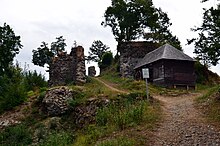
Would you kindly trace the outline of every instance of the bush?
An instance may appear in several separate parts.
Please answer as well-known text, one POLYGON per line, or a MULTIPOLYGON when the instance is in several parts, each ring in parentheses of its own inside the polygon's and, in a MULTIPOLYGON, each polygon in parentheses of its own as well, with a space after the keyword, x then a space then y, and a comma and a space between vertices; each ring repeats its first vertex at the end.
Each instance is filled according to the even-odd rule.
POLYGON ((26 126, 22 125, 16 125, 18 126, 10 127, 6 129, 2 132, 0 134, 0 143, 1 141, 0 145, 5 146, 14 145, 12 146, 21 145, 30 145, 32 141, 31 135, 30 132, 26 126))
POLYGON ((99 72, 101 72, 107 68, 108 67, 110 67, 113 61, 113 57, 112 52, 107 52, 105 53, 104 53, 102 57, 101 62, 99 62, 99 66, 101 71, 99 72))
POLYGON ((26 97, 27 97, 27 93, 25 89, 25 87, 23 83, 23 76, 19 67, 11 67, 10 74, 8 75, 4 75, 0 76, 0 112, 10 109, 18 105, 24 101, 25 101, 26 97))
POLYGON ((33 71, 26 71, 22 74, 24 74, 24 85, 26 90, 28 91, 32 90, 34 91, 43 87, 46 87, 47 86, 47 82, 45 78, 41 73, 39 75, 36 71, 35 69, 35 71, 31 72, 33 71))

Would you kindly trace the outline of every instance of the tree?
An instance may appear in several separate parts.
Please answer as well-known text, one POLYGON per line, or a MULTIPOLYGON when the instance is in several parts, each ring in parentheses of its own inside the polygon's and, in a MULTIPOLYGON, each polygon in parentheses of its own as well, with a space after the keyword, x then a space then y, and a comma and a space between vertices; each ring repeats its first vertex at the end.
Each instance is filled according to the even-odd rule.
MULTIPOLYGON (((204 9, 203 18, 203 22, 201 26, 199 27, 193 28, 192 31, 197 32, 198 32, 199 37, 188 40, 188 44, 194 43, 195 48, 194 53, 197 54, 197 57, 203 64, 207 66, 214 65, 214 66, 218 64, 218 62, 220 59, 220 4, 218 4, 216 9, 212 7, 208 10, 204 9)), ((208 0, 204 0, 206 1, 208 0)))
POLYGON ((113 55, 111 51, 108 51, 104 53, 100 62, 99 61, 100 72, 101 72, 108 67, 113 63, 113 55))
POLYGON ((16 36, 13 30, 10 26, 5 23, 4 24, 2 27, 0 25, 0 75, 1 75, 8 72, 9 71, 9 67, 12 63, 14 58, 19 52, 19 51, 22 47, 20 39, 20 36, 16 36))
POLYGON ((51 45, 51 51, 55 56, 58 55, 60 54, 58 53, 65 51, 66 43, 65 42, 65 38, 64 40, 63 36, 58 37, 56 39, 58 40, 56 42, 52 42, 51 45))
POLYGON ((163 44, 163 43, 167 43, 176 44, 174 45, 178 47, 176 48, 181 48, 180 43, 176 36, 172 36, 172 35, 168 28, 168 27, 172 25, 173 24, 169 22, 169 19, 166 13, 162 12, 162 10, 158 9, 153 6, 152 0, 112 0, 112 5, 107 8, 104 15, 105 19, 102 23, 102 25, 106 27, 107 26, 111 27, 113 34, 115 37, 116 41, 120 42, 125 41, 129 41, 134 40, 144 35, 147 40, 156 41, 163 44), (147 31, 148 33, 144 32, 147 31))
POLYGON ((97 40, 93 42, 92 45, 89 49, 89 56, 87 56, 87 60, 90 61, 98 62, 99 63, 102 59, 103 54, 109 50, 109 47, 106 45, 101 42, 103 41, 97 40))
POLYGON ((42 43, 37 49, 38 50, 33 50, 32 53, 33 51, 33 56, 32 61, 34 64, 39 66, 44 67, 45 63, 46 64, 50 65, 52 61, 52 58, 56 56, 59 56, 59 53, 65 51, 65 45, 66 47, 65 39, 63 39, 63 36, 61 36, 56 38, 57 40, 56 42, 52 42, 51 45, 51 47, 49 48, 47 43, 43 42, 42 43))
POLYGON ((168 43, 175 47, 176 48, 180 50, 182 50, 180 42, 177 37, 172 35, 171 30, 170 32, 169 27, 173 24, 170 21, 169 17, 168 17, 167 13, 163 12, 160 8, 158 9, 156 9, 156 10, 158 17, 157 23, 152 28, 150 32, 148 32, 144 33, 144 38, 147 40, 152 41, 158 43, 162 45, 168 43))
POLYGON ((143 33, 145 28, 150 28, 156 23, 157 17, 154 13, 155 13, 155 9, 151 0, 135 0, 137 1, 131 0, 112 0, 112 5, 107 8, 104 15, 105 19, 106 20, 102 22, 102 25, 106 26, 110 26, 112 29, 113 34, 115 37, 116 41, 120 42, 123 41, 127 41, 134 40, 140 37, 143 33))

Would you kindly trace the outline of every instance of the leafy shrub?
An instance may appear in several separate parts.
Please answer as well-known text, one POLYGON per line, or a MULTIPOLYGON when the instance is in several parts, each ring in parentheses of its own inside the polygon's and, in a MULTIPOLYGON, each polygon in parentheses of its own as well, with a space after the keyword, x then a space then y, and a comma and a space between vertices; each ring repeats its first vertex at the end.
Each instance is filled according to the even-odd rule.
POLYGON ((102 71, 108 67, 110 67, 110 65, 111 65, 113 61, 113 57, 112 52, 108 51, 110 52, 105 52, 102 57, 101 62, 98 63, 101 71, 102 71))
POLYGON ((18 126, 10 127, 6 129, 2 132, 0 134, 0 141, 2 146, 7 146, 12 145, 16 146, 17 145, 27 145, 31 144, 32 140, 30 132, 26 126, 22 125, 16 125, 18 126))
POLYGON ((47 85, 47 83, 45 77, 40 73, 39 75, 36 71, 36 70, 32 71, 24 71, 24 85, 27 91, 33 90, 34 91, 42 87, 46 87, 47 85))
POLYGON ((21 71, 21 69, 17 66, 15 67, 11 67, 10 74, 6 75, 4 75, 0 76, 0 112, 10 109, 18 105, 24 101, 26 100, 27 95, 24 84, 23 83, 23 77, 21 71))

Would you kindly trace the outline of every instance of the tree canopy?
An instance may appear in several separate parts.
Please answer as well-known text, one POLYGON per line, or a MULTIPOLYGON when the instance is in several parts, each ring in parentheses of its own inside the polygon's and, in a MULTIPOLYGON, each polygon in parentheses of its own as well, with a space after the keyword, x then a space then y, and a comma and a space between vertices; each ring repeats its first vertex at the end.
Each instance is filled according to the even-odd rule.
POLYGON ((44 67, 45 63, 46 64, 50 65, 52 61, 52 58, 56 56, 59 56, 59 53, 63 51, 65 51, 65 45, 66 47, 65 38, 64 40, 63 36, 62 36, 55 38, 58 40, 56 41, 51 43, 51 44, 50 48, 49 48, 47 43, 43 42, 42 43, 37 49, 38 50, 33 50, 33 55, 32 62, 36 65, 43 67, 44 67))
MULTIPOLYGON (((194 52, 197 56, 197 57, 203 64, 208 66, 213 65, 217 65, 219 60, 220 60, 220 4, 218 4, 216 8, 211 7, 209 10, 204 9, 203 18, 203 22, 201 26, 199 27, 193 28, 192 31, 198 32, 199 37, 188 40, 188 44, 194 43, 195 48, 194 52)), ((204 0, 206 1, 208 0, 204 0)))
POLYGON ((111 27, 113 35, 115 36, 116 41, 120 42, 125 41, 129 41, 137 39, 144 36, 148 40, 155 41, 161 43, 168 43, 175 44, 174 46, 181 49, 180 44, 180 43, 177 37, 173 36, 168 28, 168 27, 172 25, 169 21, 170 21, 166 13, 162 12, 162 10, 160 9, 155 8, 152 2, 152 0, 112 0, 112 2, 111 6, 107 7, 107 8, 104 14, 105 19, 102 23, 102 25, 106 27, 107 26, 111 27))
POLYGON ((4 24, 2 27, 0 25, 0 74, 3 74, 7 72, 9 68, 10 64, 12 64, 14 58, 19 52, 19 51, 22 47, 20 39, 20 36, 16 36, 13 30, 10 26, 5 23, 4 24))
POLYGON ((89 49, 89 56, 87 56, 87 61, 92 61, 97 62, 99 63, 102 59, 103 54, 109 50, 109 47, 107 45, 103 44, 103 42, 99 40, 97 40, 93 42, 91 47, 89 49))

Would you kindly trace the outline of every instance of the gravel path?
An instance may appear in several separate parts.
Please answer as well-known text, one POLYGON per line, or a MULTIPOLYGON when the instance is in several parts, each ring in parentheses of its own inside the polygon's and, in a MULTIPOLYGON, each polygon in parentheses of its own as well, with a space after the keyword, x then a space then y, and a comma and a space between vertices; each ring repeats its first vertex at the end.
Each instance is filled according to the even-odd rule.
POLYGON ((159 124, 158 129, 155 130, 152 135, 150 145, 155 146, 220 146, 220 130, 209 124, 207 124, 205 120, 198 110, 194 106, 194 99, 200 94, 192 94, 191 94, 179 96, 180 97, 170 97, 156 96, 155 98, 163 102, 163 106, 164 118, 162 123, 159 124))

